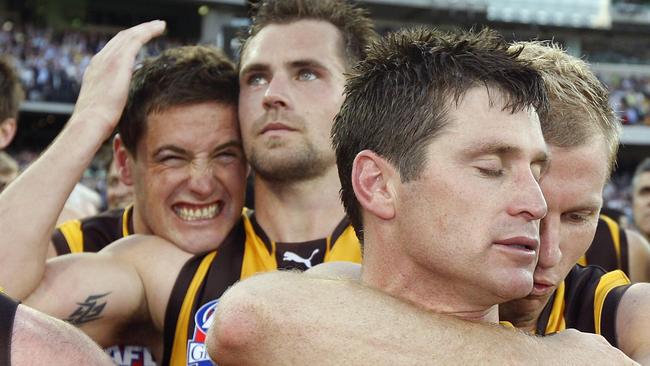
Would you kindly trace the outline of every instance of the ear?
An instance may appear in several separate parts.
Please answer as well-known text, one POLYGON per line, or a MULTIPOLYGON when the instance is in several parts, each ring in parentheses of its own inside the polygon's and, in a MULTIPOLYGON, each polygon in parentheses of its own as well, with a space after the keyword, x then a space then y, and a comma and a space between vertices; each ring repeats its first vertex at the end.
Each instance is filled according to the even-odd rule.
POLYGON ((17 124, 15 118, 8 118, 0 122, 0 150, 1 150, 8 146, 15 136, 17 124))
POLYGON ((393 166, 384 159, 375 153, 369 150, 362 150, 356 157, 353 163, 352 172, 352 185, 357 199, 363 208, 383 220, 391 220, 395 215, 395 190, 393 186, 395 178, 399 179, 393 166))
POLYGON ((133 158, 124 146, 120 136, 117 134, 113 140, 113 164, 116 164, 117 171, 121 182, 128 186, 132 186, 134 182, 133 177, 132 166, 132 162, 133 158))

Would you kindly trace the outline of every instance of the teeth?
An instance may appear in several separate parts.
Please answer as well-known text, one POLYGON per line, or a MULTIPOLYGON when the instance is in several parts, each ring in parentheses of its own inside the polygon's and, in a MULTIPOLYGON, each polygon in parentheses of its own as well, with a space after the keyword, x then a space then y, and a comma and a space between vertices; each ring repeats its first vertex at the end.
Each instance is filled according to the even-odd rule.
POLYGON ((219 203, 200 208, 195 209, 186 207, 176 208, 174 210, 177 215, 183 220, 188 221, 203 220, 212 219, 220 212, 221 206, 219 203))

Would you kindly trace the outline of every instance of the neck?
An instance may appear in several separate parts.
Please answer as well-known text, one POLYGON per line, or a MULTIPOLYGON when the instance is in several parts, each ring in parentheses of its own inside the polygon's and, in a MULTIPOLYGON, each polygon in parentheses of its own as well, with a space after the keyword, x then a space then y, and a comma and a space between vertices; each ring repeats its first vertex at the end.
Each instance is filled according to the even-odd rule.
POLYGON ((301 242, 323 238, 329 236, 345 215, 343 207, 339 197, 340 183, 336 169, 335 166, 323 174, 311 180, 295 182, 271 182, 256 176, 254 189, 255 197, 255 214, 257 222, 264 230, 270 239, 279 242, 301 242))
POLYGON ((499 321, 498 306, 494 304, 486 304, 477 302, 475 297, 465 295, 474 291, 437 275, 433 272, 396 253, 390 254, 375 253, 372 245, 368 245, 368 238, 366 238, 364 261, 362 272, 362 282, 367 285, 373 287, 426 309, 438 313, 452 315, 467 320, 496 323, 499 321))
POLYGON ((144 234, 151 235, 152 233, 146 224, 145 224, 141 214, 141 210, 138 209, 137 203, 134 203, 133 208, 131 213, 133 221, 133 229, 135 234, 144 234))

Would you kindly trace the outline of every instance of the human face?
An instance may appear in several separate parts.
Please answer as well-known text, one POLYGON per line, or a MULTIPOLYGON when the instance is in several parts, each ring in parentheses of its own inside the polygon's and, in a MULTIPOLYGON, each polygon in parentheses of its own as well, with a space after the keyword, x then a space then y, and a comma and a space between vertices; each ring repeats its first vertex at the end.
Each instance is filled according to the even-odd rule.
POLYGON ((435 293, 443 293, 454 301, 487 307, 528 294, 532 287, 539 240, 539 220, 546 214, 546 205, 538 183, 547 163, 546 148, 536 113, 526 110, 512 114, 505 110, 502 96, 495 90, 490 90, 493 105, 485 88, 478 87, 469 90, 459 104, 450 106, 449 122, 428 146, 427 161, 419 178, 397 186, 396 216, 403 236, 398 239, 414 268, 421 268, 435 293))
POLYGON ((604 138, 595 138, 582 146, 569 148, 550 146, 552 162, 548 171, 541 180, 540 184, 548 206, 548 213, 541 223, 541 243, 538 263, 535 270, 533 291, 526 297, 501 306, 500 311, 504 318, 516 322, 521 319, 527 319, 533 324, 555 290, 578 260, 586 251, 593 240, 597 228, 599 212, 602 205, 602 191, 608 175, 608 151, 604 138))
POLYGON ((118 170, 114 160, 112 160, 107 175, 106 190, 108 207, 109 209, 124 208, 130 204, 133 200, 133 188, 130 186, 125 184, 120 180, 118 170))
POLYGON ((635 225, 646 237, 650 237, 650 172, 646 172, 639 175, 634 182, 633 201, 633 213, 635 225))
POLYGON ((130 157, 129 167, 135 195, 135 205, 134 221, 136 232, 155 234, 172 242, 185 251, 192 253, 202 253, 216 248, 223 240, 240 216, 243 205, 246 169, 240 139, 235 106, 209 102, 198 104, 175 106, 163 111, 150 114, 147 121, 147 130, 137 147, 137 158, 130 157))
POLYGON ((249 41, 241 60, 239 114, 245 153, 255 173, 268 180, 281 181, 304 180, 321 175, 327 170, 335 167, 335 157, 329 137, 333 120, 343 101, 345 63, 343 58, 342 37, 338 29, 328 22, 313 20, 302 20, 286 24, 272 24, 265 27, 249 41))

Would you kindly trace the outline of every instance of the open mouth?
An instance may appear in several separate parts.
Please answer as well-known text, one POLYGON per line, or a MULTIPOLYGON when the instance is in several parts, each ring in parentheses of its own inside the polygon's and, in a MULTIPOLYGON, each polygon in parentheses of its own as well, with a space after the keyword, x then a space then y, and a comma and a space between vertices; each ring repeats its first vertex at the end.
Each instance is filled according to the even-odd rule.
POLYGON ((189 221, 208 220, 215 218, 221 211, 223 207, 223 202, 217 202, 212 204, 206 205, 199 205, 177 204, 173 206, 173 210, 179 218, 185 221, 189 221))

